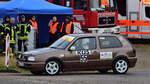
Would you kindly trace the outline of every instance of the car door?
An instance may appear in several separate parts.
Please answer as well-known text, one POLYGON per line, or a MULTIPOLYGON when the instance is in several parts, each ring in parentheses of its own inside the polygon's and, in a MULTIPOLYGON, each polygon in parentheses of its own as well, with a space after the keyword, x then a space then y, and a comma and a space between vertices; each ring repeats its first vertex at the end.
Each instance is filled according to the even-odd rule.
POLYGON ((97 55, 98 57, 99 55, 97 48, 96 37, 83 37, 85 38, 80 38, 75 41, 69 48, 68 50, 68 54, 65 55, 65 59, 68 63, 67 62, 68 68, 72 68, 81 70, 84 69, 84 70, 87 69, 91 69, 95 68, 95 63, 97 59, 96 60, 97 55))
POLYGON ((99 62, 97 64, 97 68, 102 68, 103 66, 103 68, 107 67, 111 67, 112 63, 112 61, 116 53, 115 51, 114 53, 114 48, 117 48, 115 47, 120 46, 120 43, 118 43, 117 37, 113 36, 100 36, 98 37, 99 43, 100 53, 99 58, 99 62))

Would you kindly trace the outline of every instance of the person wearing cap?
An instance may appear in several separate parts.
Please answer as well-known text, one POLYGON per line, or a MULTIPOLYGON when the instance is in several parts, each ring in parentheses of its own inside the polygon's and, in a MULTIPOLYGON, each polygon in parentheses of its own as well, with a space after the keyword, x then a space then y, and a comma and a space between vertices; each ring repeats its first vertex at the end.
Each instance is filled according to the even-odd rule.
POLYGON ((5 41, 6 33, 5 30, 7 25, 8 27, 10 20, 10 16, 6 16, 5 19, 5 21, 1 24, 0 25, 0 45, 4 54, 5 51, 5 41))
POLYGON ((58 17, 54 16, 52 22, 50 23, 49 36, 50 34, 49 40, 50 38, 49 44, 51 44, 57 40, 59 36, 60 29, 60 25, 58 21, 57 22, 57 18, 58 17))
POLYGON ((14 56, 15 52, 16 36, 16 28, 17 28, 15 24, 15 18, 13 17, 11 18, 10 19, 10 23, 6 28, 5 30, 7 35, 8 33, 10 37, 10 56, 14 56))
POLYGON ((34 28, 36 29, 36 34, 40 33, 38 31, 38 25, 36 21, 36 17, 34 16, 33 15, 29 21, 29 24, 34 28))
POLYGON ((29 21, 29 23, 36 31, 36 37, 35 35, 36 41, 36 49, 38 46, 38 36, 39 32, 38 29, 38 25, 36 21, 36 17, 34 16, 33 15, 29 21))
POLYGON ((65 20, 66 21, 62 23, 61 30, 60 31, 62 36, 69 34, 72 34, 74 30, 74 26, 72 21, 71 21, 69 16, 67 16, 65 20))
POLYGON ((28 40, 27 37, 30 32, 31 28, 30 30, 30 24, 26 22, 26 19, 24 15, 22 15, 21 18, 21 20, 19 24, 17 24, 17 28, 16 31, 17 29, 18 43, 18 54, 22 53, 22 43, 24 46, 24 51, 27 51, 27 44, 28 40))

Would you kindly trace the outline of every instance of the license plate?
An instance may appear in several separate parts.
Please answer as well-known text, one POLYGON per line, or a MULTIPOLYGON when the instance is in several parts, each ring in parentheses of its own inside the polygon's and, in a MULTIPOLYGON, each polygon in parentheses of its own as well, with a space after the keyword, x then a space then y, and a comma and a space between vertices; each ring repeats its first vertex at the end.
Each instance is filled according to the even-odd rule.
POLYGON ((20 66, 24 66, 24 63, 22 62, 18 62, 19 67, 20 66))

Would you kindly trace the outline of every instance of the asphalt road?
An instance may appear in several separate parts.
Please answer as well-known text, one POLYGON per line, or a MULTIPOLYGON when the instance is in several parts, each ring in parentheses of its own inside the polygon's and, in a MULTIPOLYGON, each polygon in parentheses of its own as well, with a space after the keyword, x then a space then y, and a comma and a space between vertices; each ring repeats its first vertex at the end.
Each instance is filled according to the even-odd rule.
POLYGON ((0 84, 150 84, 150 70, 137 70, 135 71, 130 71, 126 74, 122 75, 114 74, 111 72, 110 72, 106 74, 102 74, 97 72, 75 73, 65 73, 55 76, 44 76, 46 75, 33 76, 32 74, 28 74, 12 73, 0 73, 0 84))

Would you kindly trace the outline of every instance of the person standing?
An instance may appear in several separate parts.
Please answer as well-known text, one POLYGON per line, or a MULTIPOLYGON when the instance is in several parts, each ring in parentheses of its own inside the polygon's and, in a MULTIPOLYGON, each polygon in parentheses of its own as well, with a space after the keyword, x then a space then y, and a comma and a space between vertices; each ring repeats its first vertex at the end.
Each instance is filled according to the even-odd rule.
POLYGON ((38 29, 38 25, 36 21, 36 17, 34 16, 33 15, 29 21, 29 23, 36 31, 36 36, 35 34, 36 42, 36 48, 38 48, 38 33, 39 35, 38 29))
POLYGON ((66 21, 62 23, 61 30, 60 31, 62 36, 69 34, 72 34, 74 31, 74 26, 72 21, 70 21, 70 17, 68 15, 65 20, 66 21))
POLYGON ((55 16, 54 15, 53 20, 50 24, 49 34, 50 38, 49 36, 50 42, 49 40, 50 44, 51 44, 57 40, 59 36, 60 26, 59 22, 57 21, 57 17, 55 16))
POLYGON ((9 34, 10 38, 10 56, 14 56, 15 52, 16 36, 16 28, 17 28, 15 24, 15 18, 11 17, 13 18, 10 18, 10 24, 6 26, 5 33, 6 31, 6 35, 9 34))
POLYGON ((0 25, 0 30, 1 34, 0 35, 1 37, 0 38, 1 42, 0 43, 2 46, 1 45, 3 53, 5 53, 5 40, 6 34, 5 30, 6 26, 8 26, 10 22, 10 16, 6 16, 5 19, 5 21, 1 24, 0 25))
POLYGON ((21 16, 21 20, 19 24, 17 24, 17 29, 18 43, 18 54, 22 53, 22 43, 24 47, 24 51, 27 51, 27 44, 28 40, 27 37, 30 32, 31 28, 30 30, 30 24, 27 23, 26 20, 25 16, 23 15, 21 16))
POLYGON ((1 23, 0 25, 0 54, 3 50, 4 52, 4 42, 3 44, 4 36, 4 29, 1 23))
POLYGON ((38 31, 38 25, 36 21, 36 17, 34 16, 33 15, 29 21, 29 24, 34 28, 36 29, 36 34, 40 33, 38 31))

